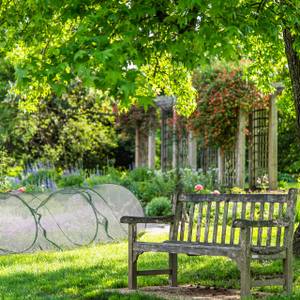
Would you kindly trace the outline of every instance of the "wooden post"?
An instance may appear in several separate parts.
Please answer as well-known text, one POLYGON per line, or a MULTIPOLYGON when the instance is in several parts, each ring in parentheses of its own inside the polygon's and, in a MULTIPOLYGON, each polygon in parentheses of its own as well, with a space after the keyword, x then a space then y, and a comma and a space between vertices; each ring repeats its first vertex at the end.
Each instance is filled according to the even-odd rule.
POLYGON ((179 143, 180 142, 177 139, 176 117, 176 112, 174 108, 173 111, 173 136, 172 153, 172 168, 175 169, 176 169, 178 162, 177 156, 178 147, 177 143, 179 143))
POLYGON ((167 151, 166 138, 167 133, 166 130, 166 113, 162 108, 161 111, 161 169, 164 173, 166 171, 167 167, 166 163, 167 161, 167 151))
POLYGON ((276 97, 278 93, 277 92, 271 96, 269 103, 269 119, 268 142, 268 164, 269 186, 269 190, 273 190, 277 189, 278 185, 278 142, 277 133, 278 121, 276 101, 276 97))
POLYGON ((245 182, 245 165, 246 147, 245 130, 247 122, 247 113, 241 109, 239 110, 238 125, 237 139, 236 150, 236 185, 241 188, 244 188, 245 182))
POLYGON ((135 133, 135 168, 138 168, 140 165, 140 129, 137 127, 136 126, 135 133))
POLYGON ((224 182, 224 174, 225 160, 225 156, 224 149, 220 147, 219 149, 218 147, 218 181, 221 186, 224 182))
POLYGON ((188 162, 191 169, 196 170, 197 170, 197 141, 192 131, 189 131, 188 136, 188 162))

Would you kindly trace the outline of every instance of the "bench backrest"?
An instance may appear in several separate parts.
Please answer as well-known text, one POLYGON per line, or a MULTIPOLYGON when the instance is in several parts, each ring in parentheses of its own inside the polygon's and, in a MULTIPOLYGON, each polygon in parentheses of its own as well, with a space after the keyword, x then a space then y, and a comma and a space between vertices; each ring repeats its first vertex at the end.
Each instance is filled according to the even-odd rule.
MULTIPOLYGON (((258 220, 274 220, 282 218, 288 218, 294 222, 295 213, 296 193, 289 192, 289 194, 229 194, 213 195, 191 194, 183 194, 177 197, 175 208, 175 221, 172 234, 170 239, 188 242, 196 242, 212 244, 238 245, 240 242, 240 229, 232 226, 233 220, 237 219, 258 220)), ((272 228, 255 228, 251 230, 251 244, 258 247, 263 246, 280 247, 286 244, 286 230, 280 227, 272 228)))

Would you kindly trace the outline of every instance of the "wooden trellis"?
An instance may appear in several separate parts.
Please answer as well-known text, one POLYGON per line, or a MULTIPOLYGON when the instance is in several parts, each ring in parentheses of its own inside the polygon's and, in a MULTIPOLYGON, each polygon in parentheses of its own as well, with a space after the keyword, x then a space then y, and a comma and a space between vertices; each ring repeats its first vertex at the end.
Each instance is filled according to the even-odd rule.
POLYGON ((198 164, 199 168, 205 172, 206 172, 211 169, 214 169, 218 167, 218 148, 216 147, 211 147, 207 146, 207 147, 204 146, 199 143, 198 154, 198 164))
POLYGON ((250 131, 248 148, 249 150, 249 185, 252 187, 260 187, 260 182, 265 175, 268 175, 268 159, 269 147, 268 142, 269 120, 269 111, 266 109, 256 109, 251 113, 249 120, 249 125, 250 131))

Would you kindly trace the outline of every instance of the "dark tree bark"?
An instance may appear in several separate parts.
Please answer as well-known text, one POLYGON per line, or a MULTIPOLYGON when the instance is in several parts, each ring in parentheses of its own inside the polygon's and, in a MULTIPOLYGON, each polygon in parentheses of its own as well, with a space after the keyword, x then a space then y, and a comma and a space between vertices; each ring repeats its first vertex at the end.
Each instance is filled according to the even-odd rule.
MULTIPOLYGON (((294 101, 296 112, 298 131, 300 137, 300 59, 299 54, 295 51, 294 46, 294 42, 295 40, 289 29, 285 29, 283 32, 284 41, 285 45, 285 50, 288 63, 293 92, 294 96, 294 101)), ((299 224, 294 234, 294 239, 293 243, 294 249, 294 254, 300 257, 300 224, 299 224)))
POLYGON ((294 102, 296 111, 297 119, 297 124, 299 132, 299 137, 300 135, 300 59, 299 54, 295 51, 294 46, 294 42, 295 40, 289 29, 284 29, 283 34, 285 45, 285 50, 289 68, 289 70, 292 86, 294 97, 294 102))

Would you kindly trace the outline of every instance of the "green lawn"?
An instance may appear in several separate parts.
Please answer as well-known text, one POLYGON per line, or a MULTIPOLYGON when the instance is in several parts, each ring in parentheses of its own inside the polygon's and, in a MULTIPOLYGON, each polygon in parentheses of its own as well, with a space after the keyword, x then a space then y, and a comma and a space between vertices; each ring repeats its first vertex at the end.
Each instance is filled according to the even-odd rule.
MULTIPOLYGON (((127 241, 118 243, 102 245, 62 252, 43 252, 32 254, 6 256, 0 258, 0 299, 137 299, 159 299, 152 297, 147 297, 136 294, 132 296, 118 296, 118 294, 108 294, 102 291, 108 289, 126 287, 127 283, 127 241)), ((193 283, 208 286, 239 288, 239 272, 235 264, 226 258, 206 257, 190 257, 180 254, 179 259, 179 284, 193 283)), ((141 256, 139 263, 139 268, 167 267, 167 254, 152 254, 148 253, 141 256)), ((265 274, 282 271, 280 262, 259 264, 255 262, 252 267, 255 274, 265 274)), ((167 285, 167 276, 161 276, 147 277, 139 277, 139 286, 160 285, 167 285)), ((289 299, 300 299, 300 260, 295 260, 295 296, 289 299)), ((263 291, 271 291, 279 294, 283 289, 272 287, 263 291)), ((143 240, 154 240, 153 235, 147 234, 142 237, 143 240)), ((288 299, 285 297, 275 296, 268 299, 288 299)), ((166 236, 156 236, 155 240, 164 240, 166 236)))

